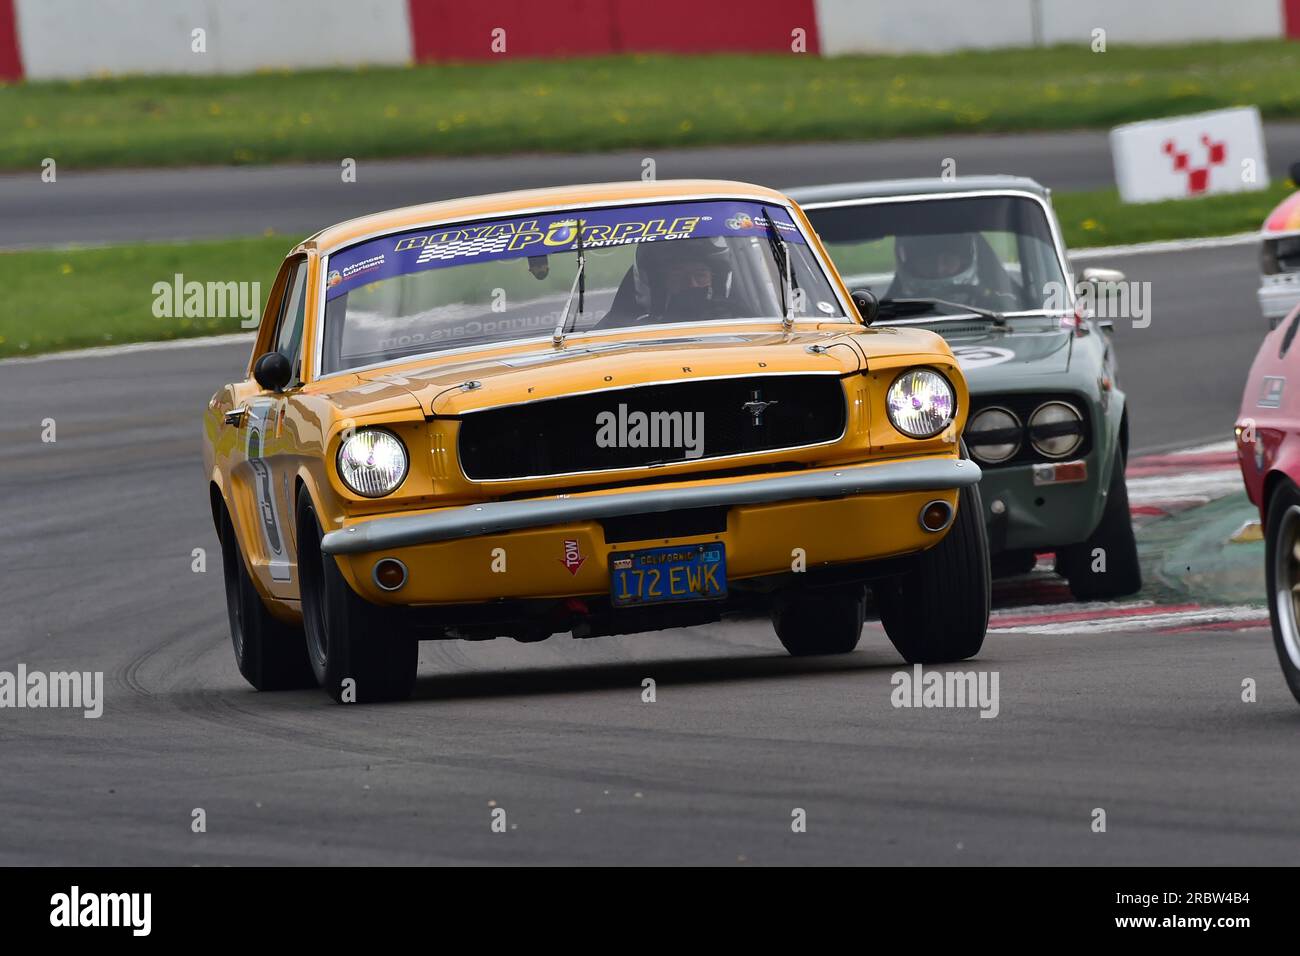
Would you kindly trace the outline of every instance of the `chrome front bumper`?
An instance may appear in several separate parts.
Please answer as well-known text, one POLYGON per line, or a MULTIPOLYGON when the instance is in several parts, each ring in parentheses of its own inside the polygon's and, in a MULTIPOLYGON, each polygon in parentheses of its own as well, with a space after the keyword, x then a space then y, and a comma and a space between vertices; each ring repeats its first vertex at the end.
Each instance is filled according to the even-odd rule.
POLYGON ((584 520, 708 507, 759 504, 815 498, 834 498, 877 493, 951 490, 979 483, 982 471, 972 460, 929 459, 854 466, 763 478, 723 481, 695 487, 672 487, 587 494, 575 497, 565 495, 455 507, 426 513, 375 518, 323 535, 321 550, 334 555, 356 554, 584 520))

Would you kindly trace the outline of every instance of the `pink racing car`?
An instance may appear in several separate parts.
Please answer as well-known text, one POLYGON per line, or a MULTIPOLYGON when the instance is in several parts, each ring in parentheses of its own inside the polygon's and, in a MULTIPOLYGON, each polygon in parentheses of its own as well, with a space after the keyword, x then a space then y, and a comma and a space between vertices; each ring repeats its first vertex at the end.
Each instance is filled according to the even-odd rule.
POLYGON ((1266 578, 1274 643, 1291 692, 1300 700, 1300 344, 1296 340, 1300 325, 1300 305, 1296 305, 1265 337, 1254 360, 1246 384, 1235 429, 1238 459, 1249 498, 1259 509, 1266 540, 1266 578))
MULTIPOLYGON (((1262 226, 1260 253, 1261 284, 1257 294, 1262 313, 1272 329, 1300 302, 1300 190, 1286 198, 1273 209, 1262 226)), ((1290 168, 1290 179, 1293 184, 1300 184, 1300 161, 1290 168)))

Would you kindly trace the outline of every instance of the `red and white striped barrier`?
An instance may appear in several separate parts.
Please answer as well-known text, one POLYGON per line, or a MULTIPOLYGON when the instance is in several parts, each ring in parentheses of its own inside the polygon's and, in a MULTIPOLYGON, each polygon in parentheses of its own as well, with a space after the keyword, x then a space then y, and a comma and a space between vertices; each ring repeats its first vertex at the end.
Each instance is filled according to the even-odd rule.
POLYGON ((817 55, 993 48, 1094 42, 1094 30, 1105 30, 1107 43, 1162 43, 1300 36, 1300 0, 979 0, 719 0, 490 0, 132 0, 0 0, 0 82, 129 74, 241 73, 264 69, 403 64, 414 62, 655 52, 793 52, 817 55))

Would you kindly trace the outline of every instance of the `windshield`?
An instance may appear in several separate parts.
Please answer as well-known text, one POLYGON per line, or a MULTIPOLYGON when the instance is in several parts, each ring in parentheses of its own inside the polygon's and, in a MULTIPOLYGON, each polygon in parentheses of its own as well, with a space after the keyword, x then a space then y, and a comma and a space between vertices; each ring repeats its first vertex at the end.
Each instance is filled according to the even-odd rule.
POLYGON ((597 330, 728 319, 782 319, 786 298, 780 246, 789 250, 794 317, 849 321, 800 230, 783 207, 743 201, 706 201, 598 208, 491 220, 390 235, 330 255, 326 269, 326 301, 321 371, 325 374, 436 351, 551 335, 567 311, 570 335, 597 330), (573 294, 578 257, 575 218, 583 223, 581 236, 586 260, 581 307, 573 294))
POLYGON ((1042 207, 1030 198, 1014 196, 988 196, 885 202, 805 210, 849 288, 869 288, 882 302, 882 315, 951 314, 952 308, 889 310, 889 300, 908 299, 939 300, 1001 313, 1061 310, 1066 286, 1050 228, 1042 207))

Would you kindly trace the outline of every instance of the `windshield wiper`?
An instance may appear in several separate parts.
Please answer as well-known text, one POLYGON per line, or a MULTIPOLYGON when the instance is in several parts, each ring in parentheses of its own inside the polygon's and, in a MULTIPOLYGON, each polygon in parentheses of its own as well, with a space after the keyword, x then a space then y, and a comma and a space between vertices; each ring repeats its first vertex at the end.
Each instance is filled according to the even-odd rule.
POLYGON ((794 312, 794 285, 788 246, 780 234, 770 213, 766 207, 760 208, 766 222, 769 242, 775 260, 782 276, 781 302, 783 330, 788 333, 793 329, 795 319, 794 312))
POLYGON ((553 345, 558 348, 562 348, 569 329, 569 314, 576 297, 577 309, 575 320, 581 317, 584 310, 585 290, 585 254, 582 237, 583 221, 574 219, 573 223, 576 235, 577 265, 574 282, 559 321, 553 333, 553 345))
POLYGON ((996 325, 1002 327, 1006 326, 1007 318, 1003 313, 949 300, 936 298, 888 298, 880 300, 880 314, 891 313, 897 316, 900 312, 916 315, 935 308, 944 307, 988 319, 996 325))

